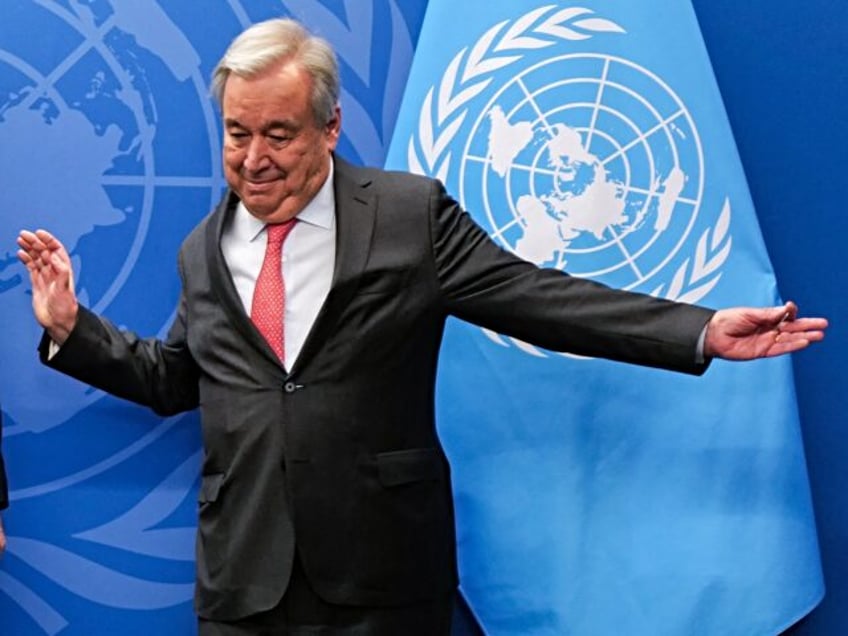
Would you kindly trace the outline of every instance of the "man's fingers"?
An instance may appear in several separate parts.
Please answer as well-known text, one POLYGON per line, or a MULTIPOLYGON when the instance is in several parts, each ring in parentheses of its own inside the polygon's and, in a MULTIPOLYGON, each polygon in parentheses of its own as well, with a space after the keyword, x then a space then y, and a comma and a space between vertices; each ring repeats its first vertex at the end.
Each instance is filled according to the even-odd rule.
POLYGON ((22 230, 17 239, 17 243, 20 248, 17 254, 20 261, 27 267, 34 285, 38 283, 45 284, 49 282, 55 282, 62 288, 70 288, 72 277, 71 265, 66 252, 60 242, 51 234, 45 230, 37 230, 33 232, 26 230, 22 230))
POLYGON ((62 288, 70 288, 70 274, 71 270, 68 263, 53 251, 51 258, 51 266, 56 275, 56 283, 62 288))
POLYGON ((43 243, 47 249, 56 251, 65 249, 60 241, 49 232, 47 230, 39 229, 34 232, 37 239, 43 243))
POLYGON ((33 233, 46 244, 50 243, 57 240, 49 231, 42 229, 38 229, 33 233))
POLYGON ((64 252, 64 247, 60 241, 49 232, 45 230, 40 229, 33 232, 26 230, 21 230, 16 241, 20 248, 30 253, 47 251, 56 252, 64 252))
POLYGON ((781 331, 775 335, 773 346, 787 349, 783 352, 791 352, 806 347, 811 343, 823 340, 825 336, 825 332, 820 330, 811 329, 797 332, 781 331))
POLYGON ((20 249, 17 253, 19 260, 28 267, 34 267, 34 259, 28 251, 24 249, 20 249))
POLYGON ((804 349, 811 344, 824 338, 824 332, 809 332, 805 334, 781 334, 769 348, 766 354, 767 358, 786 354, 790 354, 804 349))
POLYGON ((56 239, 46 231, 40 230, 33 232, 26 230, 20 230, 18 238, 18 243, 24 242, 28 246, 38 249, 45 249, 50 241, 56 239))
POLYGON ((796 320, 798 311, 797 305, 791 301, 787 301, 784 306, 784 313, 783 320, 791 322, 796 320))
POLYGON ((774 357, 786 354, 790 354, 801 350, 805 348, 810 344, 809 341, 803 340, 798 340, 794 341, 782 341, 776 343, 770 347, 766 354, 767 357, 774 357))
POLYGON ((781 323, 778 327, 779 332, 788 333, 816 330, 822 330, 826 329, 828 325, 828 321, 823 318, 801 318, 781 323))

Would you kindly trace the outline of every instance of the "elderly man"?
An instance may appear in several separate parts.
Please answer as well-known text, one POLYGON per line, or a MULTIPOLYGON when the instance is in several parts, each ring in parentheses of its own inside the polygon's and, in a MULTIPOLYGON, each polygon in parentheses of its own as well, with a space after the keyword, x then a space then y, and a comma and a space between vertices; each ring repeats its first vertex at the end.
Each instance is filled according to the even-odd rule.
POLYGON ((498 248, 436 181, 412 175, 354 167, 335 155, 341 124, 337 62, 331 48, 291 20, 274 20, 251 26, 232 43, 214 72, 213 89, 221 104, 224 130, 223 164, 230 189, 219 206, 187 237, 178 255, 182 289, 177 317, 166 340, 142 339, 77 305, 69 257, 61 243, 46 230, 21 232, 19 256, 30 270, 35 316, 46 331, 40 350, 45 363, 102 389, 168 414, 201 407, 205 453, 198 524, 196 605, 201 635, 333 633, 435 636, 448 633, 457 578, 449 466, 436 435, 433 398, 438 353, 446 318, 454 316, 542 347, 696 374, 704 373, 712 357, 746 360, 796 351, 823 337, 826 320, 796 317, 796 306, 714 311, 612 289, 529 264, 498 248))

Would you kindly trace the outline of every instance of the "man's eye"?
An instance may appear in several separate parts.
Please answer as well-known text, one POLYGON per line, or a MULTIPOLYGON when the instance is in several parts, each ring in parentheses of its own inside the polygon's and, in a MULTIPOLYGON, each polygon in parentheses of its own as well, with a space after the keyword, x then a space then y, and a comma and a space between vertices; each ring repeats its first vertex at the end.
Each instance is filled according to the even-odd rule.
POLYGON ((287 136, 275 135, 269 135, 268 137, 271 142, 276 144, 280 144, 288 142, 291 138, 287 136))

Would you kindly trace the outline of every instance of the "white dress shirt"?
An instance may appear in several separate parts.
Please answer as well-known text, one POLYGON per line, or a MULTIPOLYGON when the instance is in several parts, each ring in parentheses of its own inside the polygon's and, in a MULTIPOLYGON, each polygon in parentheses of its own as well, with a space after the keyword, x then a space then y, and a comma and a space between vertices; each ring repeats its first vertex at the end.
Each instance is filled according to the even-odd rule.
MULTIPOLYGON (((331 162, 330 173, 322 188, 297 217, 297 222, 283 244, 282 265, 285 294, 284 334, 285 350, 285 369, 291 369, 329 292, 335 265, 336 237, 335 202, 333 186, 333 170, 331 162)), ((221 242, 222 253, 245 311, 249 316, 255 286, 264 258, 267 235, 264 223, 250 214, 243 204, 239 203, 230 221, 224 229, 221 242)))

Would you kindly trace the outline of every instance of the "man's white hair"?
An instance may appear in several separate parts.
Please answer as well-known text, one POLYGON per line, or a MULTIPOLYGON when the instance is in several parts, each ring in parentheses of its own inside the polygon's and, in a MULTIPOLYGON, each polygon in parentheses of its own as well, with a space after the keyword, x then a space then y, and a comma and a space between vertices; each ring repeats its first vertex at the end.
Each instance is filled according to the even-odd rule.
POLYGON ((319 126, 326 125, 334 117, 339 98, 340 86, 338 64, 335 53, 327 41, 312 34, 296 20, 280 18, 256 23, 237 36, 230 45, 213 72, 211 90, 214 97, 221 105, 228 78, 231 74, 246 78, 256 76, 279 62, 290 61, 302 68, 312 79, 311 103, 314 117, 319 126))

